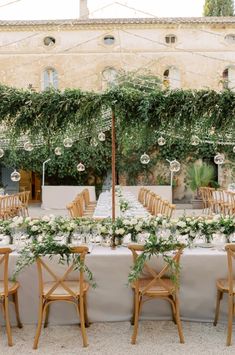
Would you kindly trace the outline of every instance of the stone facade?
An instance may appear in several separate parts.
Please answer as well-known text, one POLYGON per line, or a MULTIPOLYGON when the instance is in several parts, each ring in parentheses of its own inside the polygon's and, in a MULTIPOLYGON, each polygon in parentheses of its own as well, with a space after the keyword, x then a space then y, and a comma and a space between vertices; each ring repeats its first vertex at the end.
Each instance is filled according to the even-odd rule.
POLYGON ((54 69, 57 75, 57 82, 60 89, 68 87, 79 87, 85 90, 101 90, 106 79, 101 73, 107 68, 130 70, 140 70, 147 69, 162 79, 167 74, 171 87, 192 88, 209 88, 217 90, 221 89, 221 80, 223 80, 223 71, 229 70, 224 75, 229 75, 229 86, 233 84, 235 60, 235 18, 160 18, 158 19, 94 19, 55 21, 0 21, 0 80, 2 84, 25 88, 30 84, 37 90, 44 89, 44 71, 48 69, 54 69), (43 43, 47 37, 54 39, 48 44, 43 43))

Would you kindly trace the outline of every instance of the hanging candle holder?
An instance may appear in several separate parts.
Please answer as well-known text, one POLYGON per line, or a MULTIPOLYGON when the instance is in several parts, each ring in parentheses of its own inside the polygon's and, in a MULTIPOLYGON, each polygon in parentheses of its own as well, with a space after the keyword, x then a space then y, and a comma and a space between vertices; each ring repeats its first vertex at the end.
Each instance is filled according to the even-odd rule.
POLYGON ((176 160, 174 160, 170 162, 170 168, 169 168, 171 172, 178 172, 180 170, 181 166, 181 164, 176 160))
POLYGON ((11 176, 10 176, 12 181, 15 182, 16 182, 20 181, 21 177, 20 173, 15 169, 11 174, 11 176))
POLYGON ((84 164, 80 163, 77 165, 77 168, 78 172, 82 172, 86 169, 85 168, 84 164))
POLYGON ((100 141, 102 141, 100 142, 105 141, 106 137, 104 132, 100 132, 98 135, 99 142, 100 141))
POLYGON ((72 147, 73 143, 73 140, 70 138, 68 137, 63 140, 63 144, 65 148, 69 148, 72 147))
POLYGON ((29 141, 28 141, 24 143, 24 150, 29 152, 33 150, 34 149, 33 144, 29 141))
POLYGON ((146 165, 150 162, 150 158, 148 154, 144 153, 145 154, 141 155, 140 160, 141 163, 145 165, 146 165))
POLYGON ((55 155, 59 156, 62 155, 62 151, 61 147, 56 147, 54 151, 55 155))
POLYGON ((191 145, 196 146, 200 144, 200 138, 198 136, 194 135, 191 137, 191 145))
POLYGON ((0 150, 0 158, 2 158, 3 157, 5 152, 4 151, 1 147, 0 150))
POLYGON ((225 159, 225 158, 224 154, 219 153, 218 152, 214 158, 214 160, 215 164, 220 165, 222 165, 224 163, 225 159))
POLYGON ((90 144, 92 147, 97 147, 98 143, 97 139, 94 137, 92 139, 91 137, 90 144))
POLYGON ((160 139, 159 137, 157 141, 159 146, 162 146, 166 144, 166 142, 165 138, 161 136, 160 139))

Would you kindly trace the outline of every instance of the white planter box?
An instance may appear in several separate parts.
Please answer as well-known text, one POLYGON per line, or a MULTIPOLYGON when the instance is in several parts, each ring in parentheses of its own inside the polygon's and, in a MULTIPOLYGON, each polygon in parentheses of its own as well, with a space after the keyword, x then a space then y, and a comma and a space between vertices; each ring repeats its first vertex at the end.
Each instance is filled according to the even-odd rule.
POLYGON ((42 186, 42 203, 41 207, 44 209, 66 209, 66 205, 70 203, 75 199, 76 195, 82 191, 83 189, 88 188, 90 195, 91 202, 96 200, 95 193, 95 187, 93 186, 55 186, 45 185, 47 186, 42 186))

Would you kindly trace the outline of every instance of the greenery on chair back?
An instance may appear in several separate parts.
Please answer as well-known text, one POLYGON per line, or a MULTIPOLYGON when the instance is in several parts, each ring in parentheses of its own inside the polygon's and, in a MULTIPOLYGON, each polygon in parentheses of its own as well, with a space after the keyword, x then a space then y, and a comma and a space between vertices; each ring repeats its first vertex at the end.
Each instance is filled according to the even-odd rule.
POLYGON ((200 164, 196 163, 190 165, 187 169, 187 183, 193 192, 197 192, 195 196, 198 200, 200 198, 199 189, 201 187, 206 187, 210 185, 213 182, 215 175, 214 167, 205 163, 200 164))

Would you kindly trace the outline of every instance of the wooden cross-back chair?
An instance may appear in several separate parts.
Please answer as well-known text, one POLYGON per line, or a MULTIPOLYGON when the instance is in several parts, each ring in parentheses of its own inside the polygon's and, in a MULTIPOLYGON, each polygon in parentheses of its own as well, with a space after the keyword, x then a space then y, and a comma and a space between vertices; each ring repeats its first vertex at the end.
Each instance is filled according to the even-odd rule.
POLYGON ((235 304, 234 300, 235 292, 235 280, 233 277, 233 262, 235 262, 235 244, 228 244, 224 246, 227 253, 228 269, 228 278, 226 279, 221 279, 217 280, 216 286, 217 288, 217 296, 215 316, 214 322, 214 326, 216 326, 218 321, 220 305, 220 302, 223 297, 223 294, 226 293, 228 294, 228 322, 227 339, 226 344, 227 346, 231 345, 232 335, 232 328, 233 318, 235 314, 235 304))
POLYGON ((21 212, 24 217, 27 216, 29 216, 28 208, 30 193, 30 191, 24 191, 17 194, 19 195, 19 199, 21 203, 21 212))
POLYGON ((90 194, 88 188, 85 188, 82 192, 82 193, 84 200, 85 205, 85 209, 89 209, 94 210, 96 206, 96 201, 91 201, 90 198, 90 194))
MULTIPOLYGON (((145 262, 144 266, 144 270, 148 272, 149 276, 144 278, 141 277, 132 283, 132 288, 134 292, 134 310, 133 314, 132 323, 134 327, 131 343, 135 345, 136 341, 138 328, 138 322, 143 302, 156 298, 164 299, 170 302, 174 322, 177 326, 180 340, 181 343, 184 343, 184 339, 182 327, 180 318, 179 303, 178 293, 179 281, 179 269, 175 270, 175 275, 176 282, 173 282, 168 275, 170 267, 168 263, 165 263, 160 272, 156 271, 149 262, 145 262)), ((142 245, 133 244, 128 246, 132 253, 134 264, 140 254, 140 253, 144 251, 144 246, 142 245)), ((179 264, 183 248, 182 248, 175 251, 175 254, 172 255, 172 260, 179 264)))
POLYGON ((19 282, 13 282, 8 280, 8 272, 9 254, 13 251, 9 248, 0 248, 0 268, 3 268, 3 280, 0 280, 0 304, 3 312, 6 325, 6 329, 8 340, 8 345, 11 346, 13 345, 11 329, 9 313, 9 297, 12 297, 13 302, 15 306, 17 325, 19 328, 23 328, 21 323, 19 313, 18 298, 18 294, 19 282))
MULTIPOLYGON (((83 269, 82 268, 77 272, 79 277, 75 280, 71 281, 65 280, 74 269, 74 262, 72 262, 62 276, 62 277, 55 274, 47 263, 39 257, 37 260, 37 265, 39 285, 39 313, 38 324, 34 341, 33 348, 37 349, 42 326, 43 318, 44 320, 44 327, 47 327, 49 315, 49 308, 50 304, 60 301, 70 302, 75 304, 77 312, 80 318, 81 331, 84 347, 88 346, 88 342, 85 327, 89 327, 89 323, 87 313, 87 298, 86 298, 89 285, 84 279, 83 269), (44 282, 44 276, 45 271, 52 277, 53 281, 44 282)), ((80 255, 80 262, 85 264, 85 257, 88 251, 86 246, 70 248, 72 253, 80 255)))

